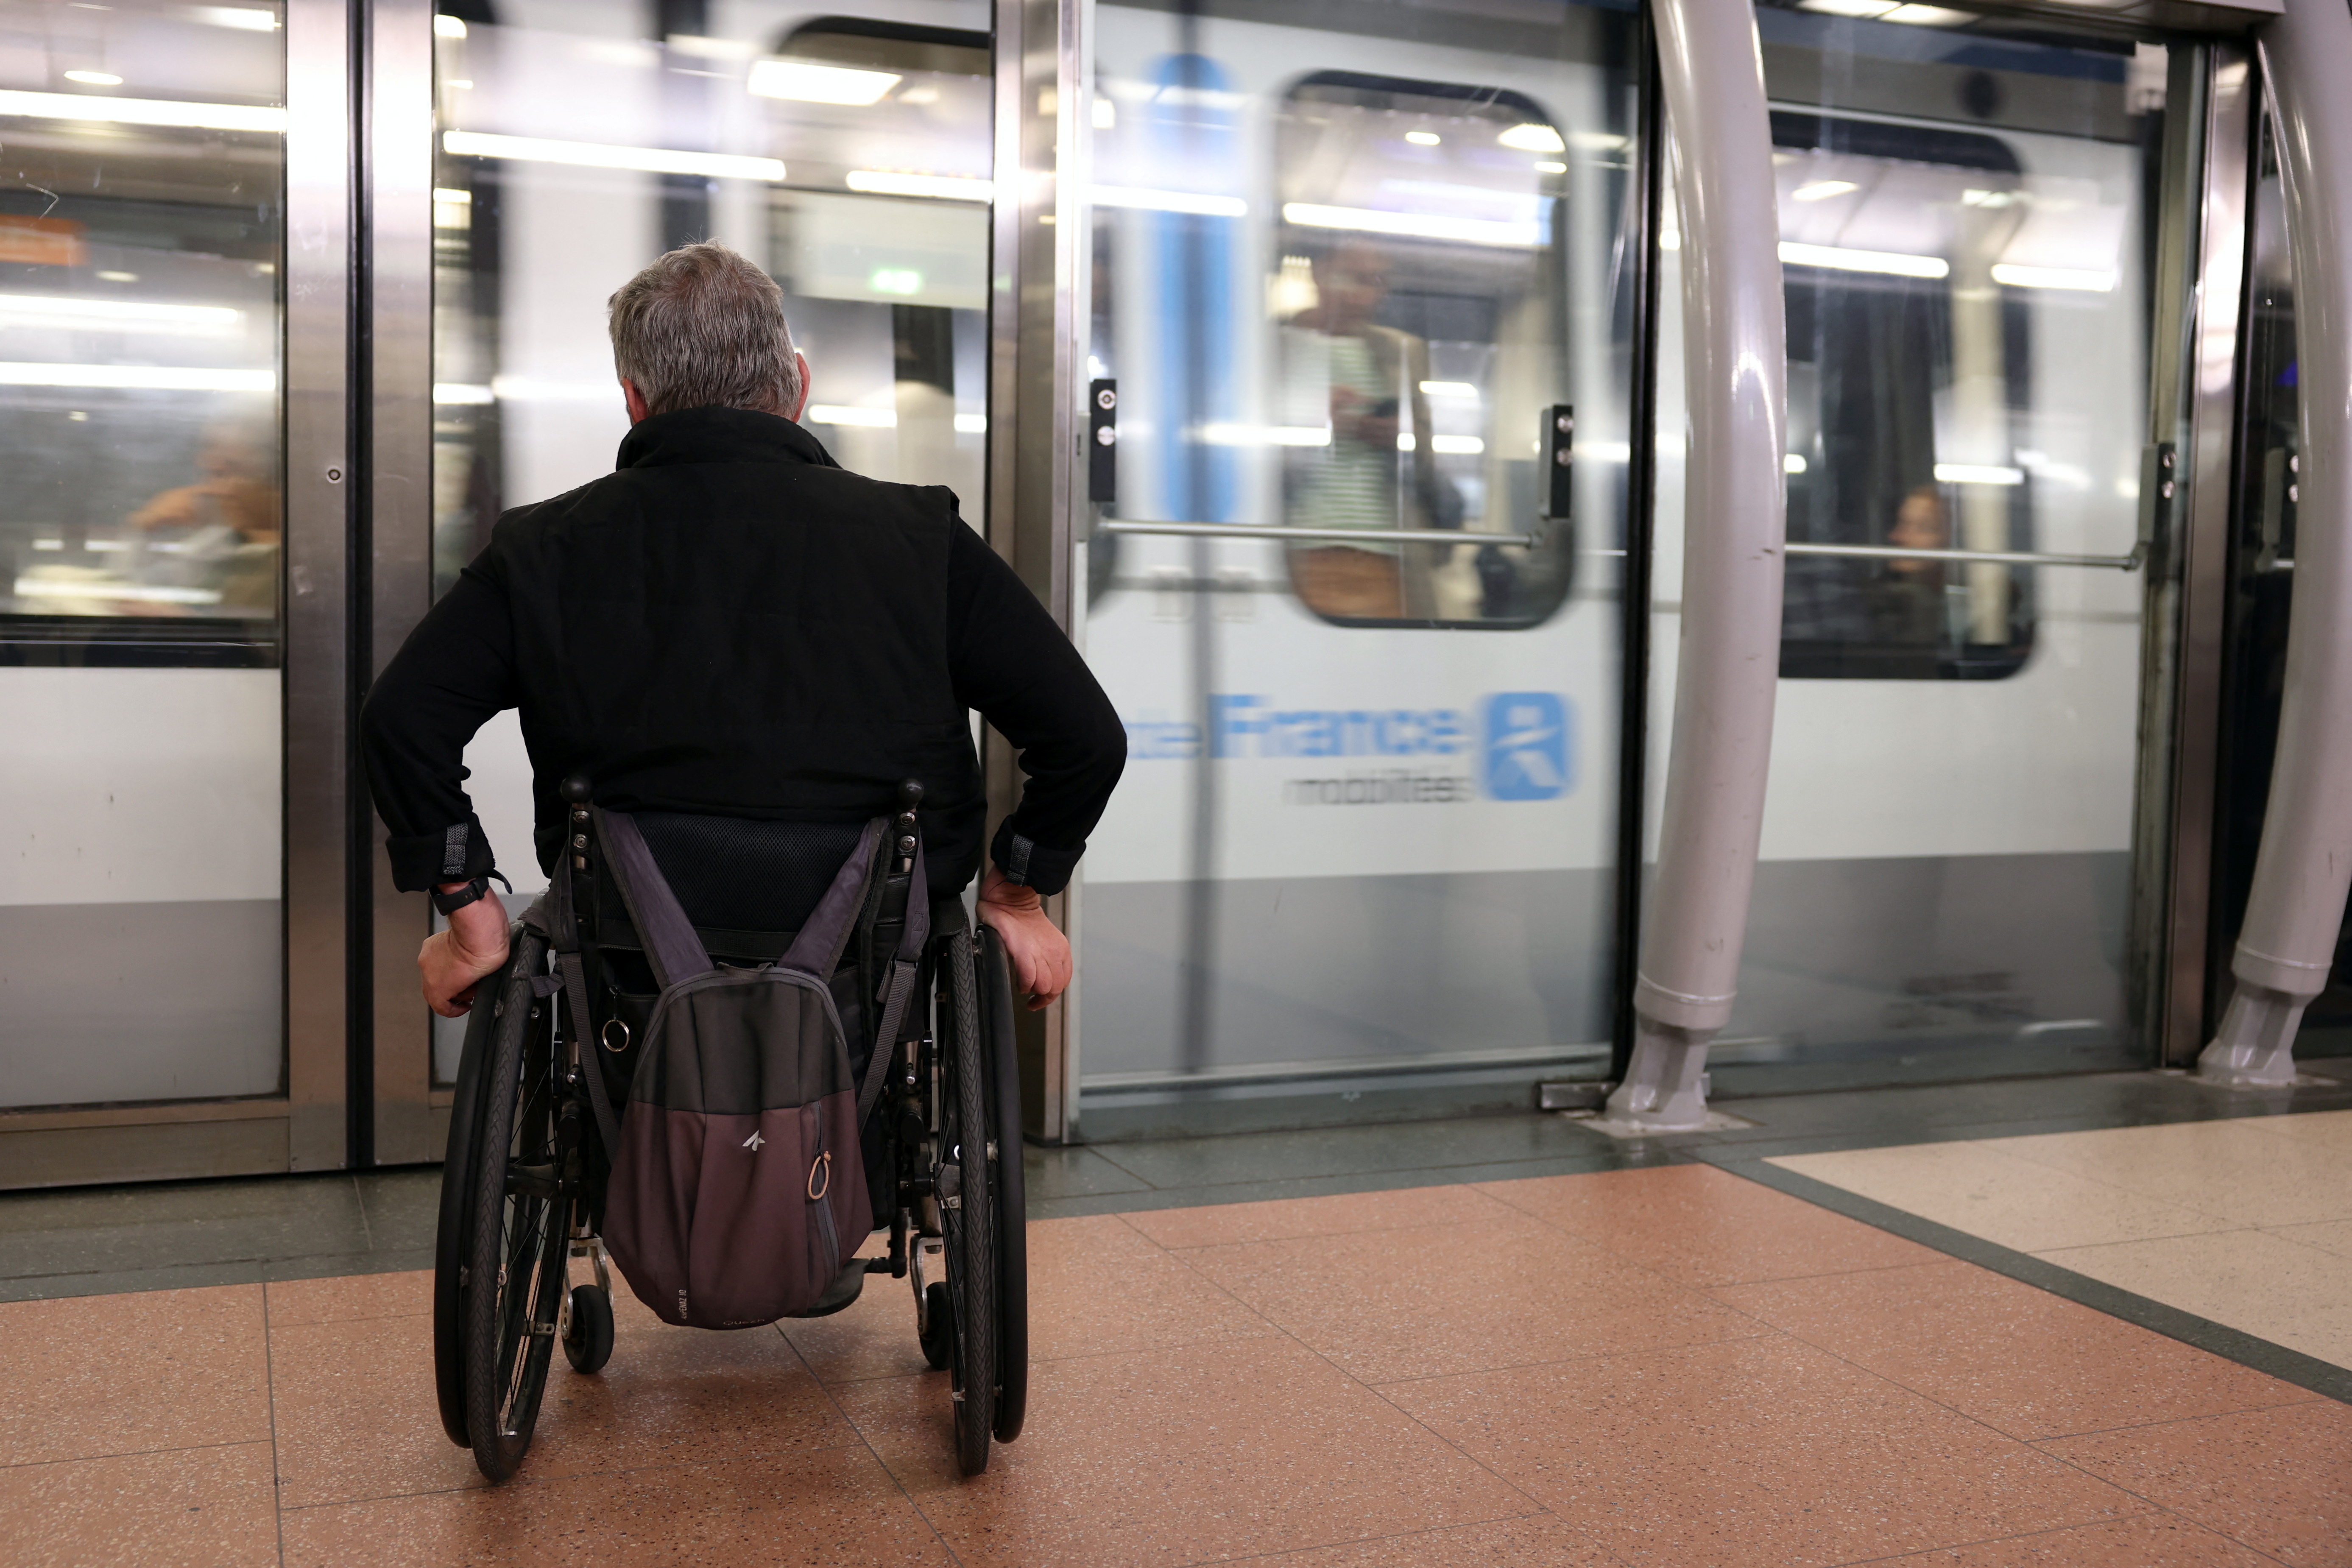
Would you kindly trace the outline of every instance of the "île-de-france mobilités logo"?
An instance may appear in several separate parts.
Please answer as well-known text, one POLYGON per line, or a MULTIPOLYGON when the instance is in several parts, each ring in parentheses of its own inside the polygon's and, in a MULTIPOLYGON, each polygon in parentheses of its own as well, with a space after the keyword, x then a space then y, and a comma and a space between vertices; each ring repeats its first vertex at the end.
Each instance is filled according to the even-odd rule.
POLYGON ((1483 784, 1486 797, 1499 801, 1538 801, 1557 798, 1568 790, 1573 780, 1568 710, 1562 697, 1551 692, 1510 692, 1490 695, 1485 701, 1483 784))

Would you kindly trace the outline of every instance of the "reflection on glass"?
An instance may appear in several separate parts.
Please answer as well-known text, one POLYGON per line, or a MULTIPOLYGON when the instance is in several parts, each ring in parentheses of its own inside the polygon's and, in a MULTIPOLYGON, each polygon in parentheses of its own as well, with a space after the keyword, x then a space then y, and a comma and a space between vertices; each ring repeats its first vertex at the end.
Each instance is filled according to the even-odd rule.
MULTIPOLYGON (((803 424, 845 468, 889 480, 950 486, 979 527, 986 433, 985 333, 992 157, 988 7, 972 1, 927 8, 925 26, 823 15, 799 23, 711 8, 698 33, 659 36, 656 18, 680 8, 497 7, 502 25, 444 14, 435 26, 439 137, 435 178, 435 573, 439 593, 482 548, 501 510, 562 493, 608 471, 627 426, 611 361, 604 303, 614 288, 667 247, 715 237, 761 261, 784 290, 786 314, 813 374, 803 424)), ((467 752, 476 802, 502 863, 525 895, 534 890, 528 763, 510 715, 493 721, 467 752)), ((462 1031, 436 1029, 436 1072, 448 1079, 462 1031)))
POLYGON ((14 1107, 275 1095, 283 1086, 279 603, 283 522, 278 385, 285 121, 281 13, 273 4, 208 7, 137 0, 82 5, 0 0, 0 141, 7 178, 0 186, 0 710, 9 717, 0 793, 15 837, 0 866, 0 1105, 14 1107))

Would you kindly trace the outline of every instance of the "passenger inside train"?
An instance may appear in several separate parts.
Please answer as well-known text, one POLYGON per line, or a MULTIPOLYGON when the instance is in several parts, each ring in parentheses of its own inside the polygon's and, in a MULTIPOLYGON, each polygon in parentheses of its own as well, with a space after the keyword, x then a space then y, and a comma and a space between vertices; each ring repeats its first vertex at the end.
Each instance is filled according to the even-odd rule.
POLYGON ((0 1561, 41 1564, 733 1563, 1322 1568, 2352 1567, 2352 6, 2344 0, 0 0, 0 1561))

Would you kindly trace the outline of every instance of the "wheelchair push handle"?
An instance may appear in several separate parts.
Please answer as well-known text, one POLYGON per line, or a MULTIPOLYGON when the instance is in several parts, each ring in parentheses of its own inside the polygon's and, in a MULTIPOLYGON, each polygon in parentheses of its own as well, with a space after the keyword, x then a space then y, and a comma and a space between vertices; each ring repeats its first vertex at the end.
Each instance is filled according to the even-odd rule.
POLYGON ((562 798, 574 806, 588 805, 592 798, 592 784, 586 774, 574 773, 563 779, 558 789, 562 798))

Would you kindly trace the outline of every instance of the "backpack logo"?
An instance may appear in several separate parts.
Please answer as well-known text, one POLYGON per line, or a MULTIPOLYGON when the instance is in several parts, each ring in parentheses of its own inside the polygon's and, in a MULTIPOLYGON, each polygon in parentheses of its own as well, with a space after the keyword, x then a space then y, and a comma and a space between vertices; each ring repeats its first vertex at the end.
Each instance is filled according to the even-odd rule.
POLYGON ((756 1153, 767 1140, 756 1130, 742 1142, 741 1147, 756 1153))
POLYGON ((1501 801, 1532 801, 1556 799, 1570 787, 1573 772, 1570 760, 1569 713, 1560 696, 1547 692, 1514 692, 1490 696, 1486 702, 1485 788, 1490 798, 1501 801))

